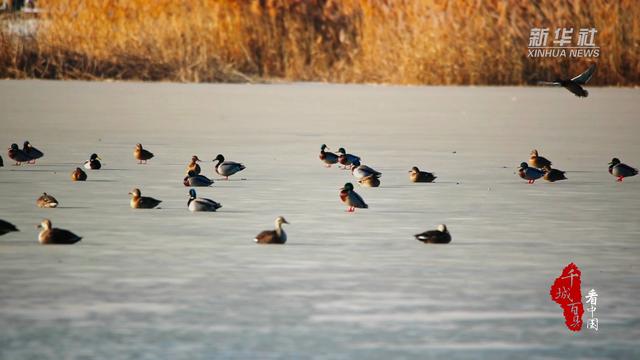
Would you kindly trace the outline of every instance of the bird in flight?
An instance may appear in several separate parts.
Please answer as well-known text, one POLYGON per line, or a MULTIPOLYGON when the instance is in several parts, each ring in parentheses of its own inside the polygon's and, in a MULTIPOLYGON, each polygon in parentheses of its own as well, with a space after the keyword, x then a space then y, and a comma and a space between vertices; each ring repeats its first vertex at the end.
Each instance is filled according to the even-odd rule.
POLYGON ((592 63, 586 71, 570 79, 557 79, 554 81, 541 81, 537 83, 541 85, 560 86, 565 88, 574 94, 578 97, 587 97, 589 92, 580 85, 585 85, 591 78, 594 73, 596 68, 596 64, 592 63))

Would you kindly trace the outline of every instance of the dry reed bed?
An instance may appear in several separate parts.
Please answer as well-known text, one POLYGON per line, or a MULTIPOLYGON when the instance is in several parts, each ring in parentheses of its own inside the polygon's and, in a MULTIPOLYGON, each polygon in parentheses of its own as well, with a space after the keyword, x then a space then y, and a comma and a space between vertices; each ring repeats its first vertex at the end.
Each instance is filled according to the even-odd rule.
POLYGON ((540 78, 581 71, 592 59, 530 59, 526 52, 530 28, 539 26, 561 27, 597 27, 596 44, 601 47, 598 74, 593 83, 604 85, 632 85, 640 83, 640 9, 635 0, 606 1, 602 0, 560 2, 553 0, 542 0, 530 3, 517 0, 446 1, 442 0, 316 0, 298 1, 270 0, 255 1, 209 0, 190 1, 150 0, 40 0, 40 6, 46 10, 41 16, 40 29, 33 38, 17 37, 0 30, 0 77, 26 78, 85 79, 103 78, 200 82, 221 81, 247 81, 274 78, 339 82, 375 82, 404 84, 524 84, 540 78))

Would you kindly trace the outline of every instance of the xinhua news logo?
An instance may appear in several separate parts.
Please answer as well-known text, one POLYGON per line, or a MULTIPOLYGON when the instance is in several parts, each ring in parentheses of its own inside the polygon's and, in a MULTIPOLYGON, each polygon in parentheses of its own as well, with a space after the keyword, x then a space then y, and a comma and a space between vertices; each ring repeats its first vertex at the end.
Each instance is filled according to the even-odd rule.
POLYGON ((594 28, 580 28, 575 37, 574 34, 574 28, 556 28, 553 34, 553 40, 549 41, 550 28, 532 28, 530 32, 527 57, 548 58, 568 57, 573 58, 579 58, 586 57, 597 58, 600 54, 600 47, 596 45, 595 38, 598 31, 594 28))

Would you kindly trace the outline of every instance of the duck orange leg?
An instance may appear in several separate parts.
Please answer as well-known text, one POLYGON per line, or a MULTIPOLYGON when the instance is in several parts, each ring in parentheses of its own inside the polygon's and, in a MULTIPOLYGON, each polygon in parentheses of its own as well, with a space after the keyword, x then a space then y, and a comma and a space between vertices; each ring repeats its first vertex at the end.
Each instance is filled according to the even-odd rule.
POLYGON ((624 176, 621 176, 617 178, 617 182, 623 182, 624 176))

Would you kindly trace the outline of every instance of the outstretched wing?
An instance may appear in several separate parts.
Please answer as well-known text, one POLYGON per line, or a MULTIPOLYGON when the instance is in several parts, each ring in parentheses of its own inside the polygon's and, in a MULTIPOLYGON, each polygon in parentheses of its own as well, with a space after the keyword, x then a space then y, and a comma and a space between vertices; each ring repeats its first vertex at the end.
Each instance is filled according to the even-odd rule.
POLYGON ((561 86, 560 82, 556 82, 542 81, 538 81, 537 83, 538 85, 553 86, 561 86))
POLYGON ((587 97, 588 95, 588 91, 576 83, 574 82, 570 82, 564 87, 578 97, 587 97))
POLYGON ((594 63, 590 65, 588 69, 579 75, 571 79, 575 83, 583 85, 587 83, 591 78, 594 73, 596 68, 596 64, 594 63))

